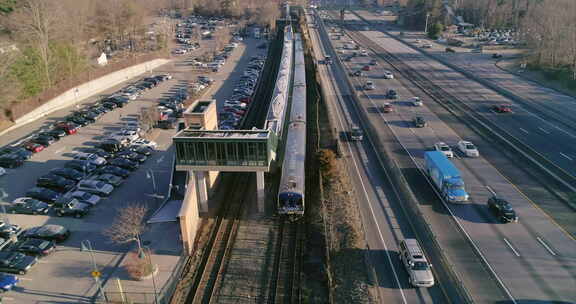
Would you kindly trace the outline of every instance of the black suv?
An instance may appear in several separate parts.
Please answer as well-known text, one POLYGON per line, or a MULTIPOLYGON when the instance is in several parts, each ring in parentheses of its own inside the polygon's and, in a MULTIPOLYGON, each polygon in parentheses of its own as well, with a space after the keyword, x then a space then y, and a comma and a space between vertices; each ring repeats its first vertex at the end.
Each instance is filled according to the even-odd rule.
POLYGON ((494 196, 489 198, 487 202, 489 209, 493 211, 501 222, 505 223, 512 222, 518 222, 518 217, 516 213, 513 209, 511 205, 505 200, 498 197, 494 196))
POLYGON ((10 154, 8 155, 4 155, 0 156, 0 167, 9 168, 15 168, 20 166, 23 165, 24 161, 19 157, 15 154, 10 154))
POLYGON ((423 117, 419 116, 416 116, 413 120, 414 126, 418 128, 424 128, 426 126, 426 122, 423 117))
POLYGON ((37 186, 49 188, 58 192, 65 192, 71 190, 77 184, 73 181, 58 175, 54 174, 48 174, 41 177, 37 179, 37 186))
POLYGON ((76 218, 80 218, 88 214, 91 205, 86 203, 79 202, 77 199, 62 198, 54 203, 54 208, 56 212, 57 216, 72 216, 76 218))

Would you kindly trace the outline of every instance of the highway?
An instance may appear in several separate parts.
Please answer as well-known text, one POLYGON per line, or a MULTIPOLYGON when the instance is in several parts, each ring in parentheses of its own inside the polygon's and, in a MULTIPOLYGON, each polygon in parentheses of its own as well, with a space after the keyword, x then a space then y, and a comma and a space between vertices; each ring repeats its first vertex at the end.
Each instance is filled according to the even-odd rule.
MULTIPOLYGON (((369 261, 377 278, 378 286, 378 295, 380 302, 403 303, 445 303, 446 299, 438 286, 426 289, 413 288, 408 283, 408 277, 398 258, 398 244, 402 239, 416 237, 399 205, 401 203, 380 167, 370 164, 378 162, 378 157, 368 140, 357 144, 352 142, 342 141, 342 147, 348 170, 357 194, 369 248, 369 261)), ((325 94, 334 111, 337 132, 341 133, 349 131, 351 124, 361 125, 359 117, 351 107, 352 103, 351 93, 344 80, 332 66, 318 65, 319 71, 325 94)), ((310 34, 314 49, 316 61, 323 59, 327 53, 324 48, 317 31, 311 29, 310 34)))
MULTIPOLYGON (((389 51, 393 52, 413 68, 422 72, 434 79, 436 84, 459 97, 461 101, 472 107, 476 112, 480 113, 517 138, 521 140, 546 157, 558 166, 576 176, 576 128, 569 118, 576 116, 574 106, 576 102, 573 98, 549 89, 538 87, 534 84, 527 81, 520 81, 509 74, 494 72, 495 67, 487 68, 485 64, 476 64, 468 55, 459 53, 441 55, 448 61, 459 66, 477 76, 513 92, 525 101, 519 102, 506 97, 488 88, 477 82, 464 77, 461 73, 451 69, 439 62, 431 59, 420 52, 379 31, 362 31, 365 35, 389 51), (515 113, 511 115, 504 115, 493 112, 489 107, 501 104, 511 104, 515 113)), ((381 29, 385 27, 378 24, 377 29, 381 29)), ((356 15, 349 20, 358 20, 356 15)))
MULTIPOLYGON (((517 303, 525 300, 562 301, 570 302, 575 300, 576 272, 575 254, 576 242, 554 223, 494 167, 483 158, 473 159, 458 157, 453 161, 462 173, 472 199, 468 205, 445 205, 452 217, 471 239, 487 263, 496 280, 501 280, 501 286, 507 298, 517 303), (502 225, 497 223, 485 206, 486 199, 490 196, 489 188, 508 199, 520 216, 520 222, 516 224, 502 225)), ((380 65, 368 73, 367 77, 375 83, 376 89, 362 97, 360 106, 368 113, 369 122, 376 129, 390 128, 403 146, 404 151, 397 151, 399 155, 406 154, 413 160, 412 167, 421 168, 423 152, 439 140, 454 145, 461 137, 425 106, 417 108, 407 105, 406 99, 413 96, 422 96, 425 105, 433 102, 413 87, 401 75, 395 74, 398 80, 386 80, 381 78, 384 69, 394 70, 380 60, 380 65), (400 99, 393 102, 396 112, 384 114, 379 111, 383 103, 390 101, 384 99, 384 91, 389 88, 395 88, 399 93, 400 99), (422 129, 412 128, 411 121, 416 114, 423 116, 429 125, 422 129)), ((412 66, 430 73, 431 67, 439 64, 426 59, 414 60, 419 55, 413 50, 402 45, 376 31, 363 31, 362 34, 395 54, 412 66), (427 62, 426 66, 418 65, 427 62)), ((443 67, 442 71, 434 69, 433 80, 437 84, 455 83, 464 76, 457 75, 443 67)), ((356 70, 368 63, 369 57, 355 57, 347 66, 352 70, 356 70)), ((421 208, 429 214, 443 212, 442 208, 421 201, 421 208)), ((471 90, 461 84, 458 88, 460 92, 464 91, 470 98, 482 92, 471 90)), ((337 49, 341 49, 344 39, 332 41, 337 49)), ((528 115, 514 115, 529 120, 534 118, 528 115)), ((357 87, 363 84, 366 79, 358 79, 357 87)), ((496 115, 487 110, 482 115, 496 115)), ((496 96, 488 95, 486 100, 491 100, 496 96)), ((430 185, 419 185, 419 187, 430 187, 430 185)), ((484 104, 480 107, 485 109, 488 105, 484 104)))

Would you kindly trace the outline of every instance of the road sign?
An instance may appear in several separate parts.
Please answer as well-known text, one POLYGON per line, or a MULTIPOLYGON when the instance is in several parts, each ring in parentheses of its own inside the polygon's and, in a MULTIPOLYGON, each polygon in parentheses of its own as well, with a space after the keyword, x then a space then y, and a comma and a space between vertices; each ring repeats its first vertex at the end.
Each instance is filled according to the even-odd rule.
POLYGON ((97 271, 92 271, 91 274, 92 276, 96 278, 96 277, 100 277, 101 276, 101 272, 97 271))

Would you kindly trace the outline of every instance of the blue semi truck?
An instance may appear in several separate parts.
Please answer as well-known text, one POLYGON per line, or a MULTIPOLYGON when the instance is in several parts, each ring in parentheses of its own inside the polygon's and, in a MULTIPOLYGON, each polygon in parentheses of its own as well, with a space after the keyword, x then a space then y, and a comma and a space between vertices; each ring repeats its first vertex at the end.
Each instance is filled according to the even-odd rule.
POLYGON ((437 188, 440 192, 444 199, 452 203, 462 203, 468 201, 469 196, 465 190, 465 185, 459 171, 449 159, 440 151, 430 151, 425 153, 424 157, 425 161, 425 168, 426 172, 437 188))

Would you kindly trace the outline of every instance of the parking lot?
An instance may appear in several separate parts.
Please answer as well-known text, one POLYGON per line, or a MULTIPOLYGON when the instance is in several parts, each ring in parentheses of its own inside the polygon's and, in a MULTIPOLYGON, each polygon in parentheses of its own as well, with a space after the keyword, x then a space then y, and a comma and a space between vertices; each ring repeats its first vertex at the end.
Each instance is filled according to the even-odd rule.
MULTIPOLYGON (((97 290, 91 275, 92 268, 90 255, 81 249, 81 242, 88 239, 95 250, 94 258, 102 274, 102 279, 106 281, 120 263, 124 254, 133 244, 121 246, 111 243, 101 232, 113 221, 117 208, 128 202, 146 203, 152 209, 159 206, 168 190, 173 155, 171 148, 171 138, 176 129, 155 129, 147 137, 157 142, 157 148, 112 194, 90 209, 89 214, 82 218, 56 217, 53 211, 46 215, 3 214, 4 221, 27 228, 45 224, 63 225, 71 231, 71 238, 57 246, 56 252, 39 259, 38 264, 31 268, 28 274, 19 276, 20 282, 17 287, 3 296, 3 301, 17 303, 89 303, 97 290)), ((0 177, 0 187, 5 195, 2 199, 2 204, 8 212, 12 201, 22 196, 35 185, 37 179, 55 168, 60 168, 84 147, 94 146, 105 137, 119 131, 126 122, 134 121, 143 108, 157 105, 159 99, 179 88, 190 85, 201 74, 191 71, 192 67, 187 64, 201 48, 137 79, 153 75, 169 73, 174 78, 162 82, 122 108, 118 108, 105 114, 95 122, 79 129, 77 134, 66 136, 40 152, 36 153, 19 168, 7 169, 6 175, 0 177)), ((238 46, 218 72, 208 75, 215 81, 203 94, 205 98, 216 98, 221 109, 225 98, 232 95, 237 80, 242 76, 251 56, 265 53, 264 49, 257 49, 257 43, 249 39, 238 46)), ((102 97, 95 96, 81 102, 79 106, 58 111, 0 137, 2 145, 21 141, 41 127, 53 124, 84 105, 93 103, 102 97)), ((111 94, 126 86, 126 82, 105 93, 111 94)))

